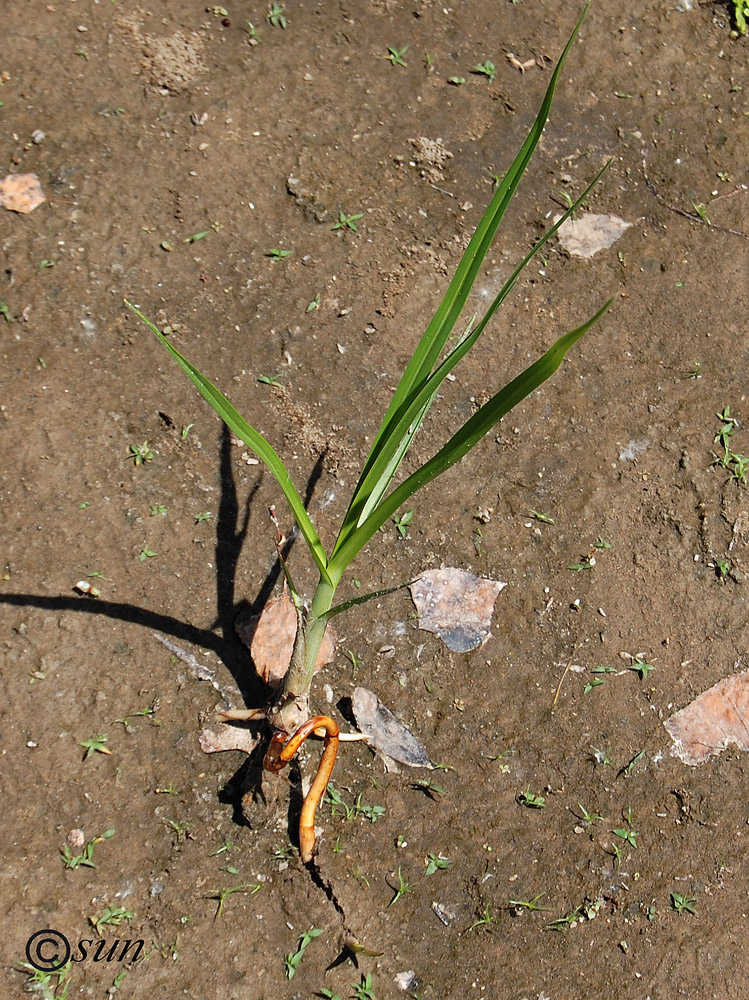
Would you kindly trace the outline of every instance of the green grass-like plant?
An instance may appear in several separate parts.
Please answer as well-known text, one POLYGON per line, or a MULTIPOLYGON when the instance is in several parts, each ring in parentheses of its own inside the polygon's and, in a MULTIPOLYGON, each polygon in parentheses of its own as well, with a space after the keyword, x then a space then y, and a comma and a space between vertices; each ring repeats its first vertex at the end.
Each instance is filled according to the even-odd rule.
POLYGON ((309 716, 309 690, 320 645, 331 617, 384 592, 366 594, 335 606, 335 593, 348 567, 376 532, 393 517, 415 493, 462 459, 508 412, 554 374, 573 345, 602 317, 612 304, 611 298, 585 323, 561 336, 542 356, 490 398, 423 465, 391 489, 391 485, 444 380, 473 347, 530 262, 587 197, 603 171, 604 167, 580 196, 519 263, 477 324, 472 321, 457 342, 444 352, 499 226, 544 130, 560 73, 584 19, 586 6, 554 70, 538 114, 514 161, 500 182, 465 251, 446 292, 401 377, 358 480, 332 549, 327 553, 280 456, 264 436, 249 424, 216 386, 169 342, 167 338, 132 304, 126 303, 147 325, 235 435, 253 451, 274 476, 282 490, 318 570, 319 580, 310 604, 306 605, 283 566, 298 613, 298 627, 291 664, 281 692, 267 714, 272 727, 291 733, 309 716))

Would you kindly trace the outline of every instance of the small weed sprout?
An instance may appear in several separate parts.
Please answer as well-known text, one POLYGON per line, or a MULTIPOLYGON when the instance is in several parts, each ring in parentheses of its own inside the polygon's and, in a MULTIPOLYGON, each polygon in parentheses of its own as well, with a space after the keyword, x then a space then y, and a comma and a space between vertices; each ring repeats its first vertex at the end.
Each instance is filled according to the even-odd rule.
POLYGON ((440 854, 436 855, 430 852, 426 860, 426 868, 425 875, 429 876, 440 870, 447 870, 453 863, 451 859, 440 854))
POLYGON ((343 211, 339 211, 339 218, 332 228, 334 230, 348 229, 354 232, 358 232, 356 222, 362 218, 363 218, 363 213, 354 214, 347 216, 343 211))
POLYGON ((670 893, 671 909, 680 915, 686 914, 697 915, 693 905, 696 903, 696 897, 687 896, 674 892, 670 893))
POLYGON ((490 904, 487 903, 484 908, 483 912, 479 918, 467 929, 466 934, 478 927, 485 926, 489 926, 494 920, 491 910, 490 904))
POLYGON ((300 936, 297 951, 289 954, 284 957, 286 979, 291 980, 294 976, 307 948, 312 941, 322 933, 322 930, 312 927, 300 936))
POLYGON ((489 82, 493 81, 496 75, 496 66, 491 60, 487 59, 484 63, 474 65, 471 72, 478 75, 484 75, 488 78, 489 82))
POLYGON ((274 0, 267 14, 267 20, 271 26, 286 29, 287 25, 287 20, 284 13, 285 7, 274 0))
POLYGON ((538 905, 538 901, 544 897, 547 893, 541 893, 529 900, 509 900, 507 905, 516 915, 524 911, 532 912, 535 911, 544 911, 548 908, 538 905))
POLYGON ((134 914, 123 907, 115 906, 107 906, 101 915, 97 916, 93 915, 88 918, 98 936, 103 936, 102 927, 106 925, 119 926, 124 921, 129 921, 133 918, 134 914))
POLYGON ((396 903, 399 899, 413 891, 413 885, 404 878, 401 867, 399 867, 397 872, 398 882, 397 887, 392 887, 395 894, 388 905, 388 908, 396 903))
POLYGON ((69 960, 65 965, 53 972, 47 972, 36 968, 27 962, 19 963, 21 967, 28 972, 28 978, 25 987, 25 992, 34 994, 42 1000, 67 1000, 71 983, 70 979, 72 966, 69 960))
POLYGON ((407 65, 403 58, 408 50, 408 46, 404 46, 403 48, 399 49, 393 46, 388 46, 388 58, 392 65, 404 67, 407 65))
POLYGON ((108 738, 106 734, 79 742, 79 745, 85 748, 84 760, 88 759, 96 752, 111 756, 112 751, 108 749, 106 745, 108 738))
POLYGON ((135 465, 139 466, 151 461, 154 459, 154 454, 147 440, 140 444, 129 444, 129 458, 133 460, 135 465))
MULTIPOLYGON (((265 713, 272 729, 292 735, 310 717, 309 694, 318 653, 331 617, 376 595, 368 593, 336 605, 335 592, 352 562, 381 527, 394 518, 414 494, 457 463, 491 432, 501 419, 555 373, 570 350, 609 309, 614 299, 606 301, 590 319, 563 335, 536 361, 490 397, 425 463, 391 486, 433 403, 452 371, 478 340, 527 267, 572 213, 569 209, 549 228, 512 272, 480 320, 447 347, 502 220, 545 129, 562 68, 582 25, 586 6, 554 69, 541 106, 522 146, 498 186, 463 255, 445 293, 401 377, 351 497, 332 549, 327 551, 282 460, 268 441, 240 415, 231 402, 131 303, 125 303, 145 323, 234 434, 244 442, 270 470, 284 494, 318 572, 318 583, 308 605, 286 575, 298 612, 298 629, 290 666, 278 697, 265 713)), ((403 65, 406 48, 387 48, 392 65, 403 65)), ((573 209, 586 197, 605 169, 605 165, 575 203, 573 209)), ((289 250, 273 249, 268 255, 279 260, 289 254, 289 250)), ((275 4, 270 14, 280 14, 275 4)))
POLYGON ((218 906, 214 917, 214 921, 220 919, 227 899, 236 892, 247 892, 254 896, 261 888, 261 883, 246 883, 235 886, 219 889, 215 889, 209 890, 208 898, 212 898, 218 900, 218 906))
POLYGON ((524 791, 517 794, 517 802, 524 807, 532 809, 541 809, 545 808, 546 800, 544 796, 539 794, 533 793, 527 789, 524 791))
POLYGON ((96 866, 93 860, 94 849, 96 845, 112 837, 117 832, 113 829, 110 829, 100 836, 94 838, 86 844, 81 854, 73 855, 68 844, 64 845, 60 852, 63 863, 67 869, 75 869, 81 867, 86 867, 95 868, 96 866))
POLYGON ((353 991, 352 996, 352 1000, 377 1000, 372 984, 372 977, 370 973, 365 974, 367 975, 363 975, 359 984, 350 984, 353 991))

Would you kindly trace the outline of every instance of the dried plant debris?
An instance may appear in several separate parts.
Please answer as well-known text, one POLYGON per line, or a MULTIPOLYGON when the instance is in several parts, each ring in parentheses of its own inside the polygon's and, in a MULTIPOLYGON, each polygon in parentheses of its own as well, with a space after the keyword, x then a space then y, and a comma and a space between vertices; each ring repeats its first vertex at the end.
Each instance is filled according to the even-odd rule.
MULTIPOLYGON (((260 615, 237 621, 236 630, 240 638, 250 649, 256 672, 273 692, 279 688, 289 668, 297 627, 297 613, 287 587, 284 586, 282 593, 268 602, 260 615)), ((335 653, 335 641, 329 626, 315 664, 317 670, 333 660, 335 653)))
MULTIPOLYGON (((558 231, 559 244, 571 255, 584 258, 591 258, 600 251, 613 245, 632 224, 614 215, 587 213, 578 218, 569 218, 558 231)), ((558 213, 552 221, 557 222, 562 215, 558 213)))
POLYGON ((27 214, 31 212, 46 200, 38 177, 34 172, 24 174, 9 174, 0 181, 0 204, 7 210, 22 214, 27 214))
POLYGON ((741 750, 749 750, 749 671, 745 671, 723 679, 700 695, 684 708, 673 715, 664 724, 674 743, 671 753, 687 764, 695 766, 720 753, 730 745, 735 745, 741 750))
POLYGON ((260 741, 259 737, 255 735, 247 728, 219 723, 212 728, 204 728, 199 735, 200 748, 206 753, 212 753, 235 750, 250 754, 254 751, 260 741))
POLYGON ((362 732, 367 734, 369 743, 394 760, 412 767, 432 768, 433 766, 424 747, 409 730, 379 699, 372 691, 362 687, 356 687, 352 695, 352 707, 357 724, 362 732))
POLYGON ((458 652, 466 652, 483 644, 491 635, 490 629, 495 602, 500 592, 507 584, 503 582, 477 577, 460 569, 447 567, 439 570, 426 570, 410 588, 412 599, 419 614, 419 627, 438 635, 451 650, 458 652))

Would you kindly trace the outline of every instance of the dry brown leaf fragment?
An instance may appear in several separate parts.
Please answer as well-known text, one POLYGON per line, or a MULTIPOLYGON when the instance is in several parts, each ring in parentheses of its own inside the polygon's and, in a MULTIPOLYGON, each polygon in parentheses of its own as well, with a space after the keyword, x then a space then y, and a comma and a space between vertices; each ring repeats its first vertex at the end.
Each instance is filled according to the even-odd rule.
POLYGON ((741 750, 749 750, 749 671, 744 671, 721 680, 696 698, 692 702, 665 721, 664 725, 673 741, 672 754, 688 765, 695 766, 720 753, 730 745, 735 745, 741 750))
POLYGON ((491 621, 497 597, 507 583, 478 577, 457 568, 446 567, 439 570, 426 570, 410 587, 411 596, 419 616, 419 627, 438 635, 450 649, 459 652, 466 652, 483 644, 490 636, 491 621))
POLYGON ((46 200, 38 177, 34 172, 24 174, 9 174, 0 181, 0 204, 7 210, 22 214, 28 214, 46 200))
MULTIPOLYGON (((297 611, 286 586, 280 595, 268 601, 260 615, 238 622, 236 628, 239 637, 250 649, 256 672, 273 692, 279 688, 289 668, 297 627, 297 611)), ((316 663, 316 670, 331 662, 335 654, 335 641, 328 626, 316 663)))
POLYGON ((352 693, 352 707, 357 724, 361 730, 367 734, 369 743, 394 760, 412 767, 432 768, 433 766, 423 746, 410 731, 379 699, 371 690, 358 686, 352 693))

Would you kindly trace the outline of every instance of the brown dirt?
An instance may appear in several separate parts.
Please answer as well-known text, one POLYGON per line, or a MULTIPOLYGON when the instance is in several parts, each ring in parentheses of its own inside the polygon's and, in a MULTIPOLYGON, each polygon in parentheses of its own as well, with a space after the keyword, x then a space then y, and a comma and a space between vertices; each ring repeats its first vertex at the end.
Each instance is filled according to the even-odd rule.
MULTIPOLYGON (((731 751, 696 769, 672 759, 663 720, 722 677, 747 666, 747 580, 747 490, 713 462, 718 411, 731 406, 736 452, 749 452, 746 376, 747 142, 746 40, 731 38, 727 3, 595 3, 564 72, 549 127, 472 300, 480 307, 564 199, 613 158, 589 205, 633 223, 617 244, 588 262, 553 251, 523 279, 491 331, 457 373, 412 461, 427 456, 442 426, 455 427, 485 395, 613 294, 618 304, 573 352, 563 369, 441 482, 418 497, 405 541, 391 528, 377 535, 352 570, 368 590, 446 563, 510 582, 498 599, 491 641, 463 655, 416 628, 406 591, 338 618, 342 655, 316 679, 312 704, 325 708, 324 683, 344 699, 358 683, 372 688, 449 770, 435 774, 446 794, 430 799, 408 773, 388 773, 364 746, 345 746, 334 778, 344 800, 385 807, 377 822, 323 813, 318 882, 297 861, 293 824, 258 805, 247 826, 239 802, 253 775, 241 753, 204 756, 197 737, 218 696, 151 636, 158 630, 241 687, 248 705, 261 697, 232 625, 240 611, 260 608, 278 582, 268 506, 276 502, 286 532, 292 527, 275 484, 229 436, 122 300, 135 300, 278 446, 328 543, 388 396, 491 193, 491 176, 505 168, 525 133, 580 6, 571 0, 286 3, 287 29, 271 27, 263 4, 228 5, 228 25, 204 5, 163 0, 151 5, 58 0, 48 4, 6 4, 0 145, 4 172, 37 172, 49 201, 25 217, 2 210, 2 483, 4 501, 2 698, 5 843, 2 886, 4 996, 20 996, 28 979, 18 967, 31 934, 51 926, 74 940, 95 937, 88 918, 120 905, 134 916, 104 935, 144 940, 148 956, 131 965, 118 990, 124 997, 307 998, 324 988, 347 998, 364 973, 379 999, 404 995, 394 977, 413 969, 415 998, 738 998, 747 983, 746 756, 731 751), (94 850, 95 868, 65 869, 59 854, 69 830, 81 828, 87 841, 115 828, 94 850), (376 956, 335 965, 346 925, 376 956), (321 929, 289 983, 283 961, 311 926, 321 929), (619 653, 644 653, 657 667, 642 680, 619 653), (71 590, 91 572, 103 573, 98 601, 71 590), (83 759, 81 742, 103 734, 112 753, 83 759), (560 931, 546 926, 581 907, 595 916, 560 931), (219 920, 214 891, 241 883, 261 888, 228 896, 219 920), (332 230, 339 213, 363 213, 357 232, 332 230), (136 468, 127 450, 147 440, 154 460, 136 468), (637 849, 614 834, 630 808, 637 849), (672 892, 694 898, 694 915, 670 909, 672 892), (386 46, 408 47, 405 69, 388 63, 386 46), (525 912, 507 902, 539 896, 546 912, 525 912), (497 64, 494 82, 469 70, 487 57, 497 64), (450 868, 425 875, 429 854, 450 857, 450 868), (522 792, 544 795, 545 809, 521 806, 522 792), (413 890, 391 904, 399 871, 413 890), (543 63, 519 73, 506 56, 543 63), (261 43, 251 45, 245 18, 255 23, 261 43), (594 569, 569 570, 595 551, 594 569), (255 380, 280 373, 281 390, 255 380), (603 817, 588 828, 580 806, 603 817)), ((70 997, 104 997, 123 966, 90 960, 72 965, 70 997)), ((309 589, 313 570, 297 545, 292 570, 309 589)))

